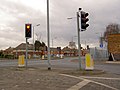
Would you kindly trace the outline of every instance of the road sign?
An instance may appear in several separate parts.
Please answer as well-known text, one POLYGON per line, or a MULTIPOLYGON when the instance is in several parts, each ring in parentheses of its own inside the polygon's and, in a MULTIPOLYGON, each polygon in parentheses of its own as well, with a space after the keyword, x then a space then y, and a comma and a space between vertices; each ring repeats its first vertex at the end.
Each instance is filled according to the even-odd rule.
POLYGON ((100 44, 100 47, 103 48, 103 44, 100 44))
POLYGON ((100 48, 103 48, 103 42, 104 38, 102 37, 100 37, 100 42, 99 40, 100 46, 100 48))

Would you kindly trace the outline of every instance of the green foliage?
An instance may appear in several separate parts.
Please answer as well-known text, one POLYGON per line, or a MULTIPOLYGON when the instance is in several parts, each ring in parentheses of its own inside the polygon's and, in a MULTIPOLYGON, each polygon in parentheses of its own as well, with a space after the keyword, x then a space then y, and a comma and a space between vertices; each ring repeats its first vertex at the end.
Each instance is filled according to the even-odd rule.
POLYGON ((1 58, 13 59, 14 59, 14 55, 8 55, 10 54, 6 55, 2 54, 0 57, 1 58))
POLYGON ((4 56, 3 52, 0 52, 0 58, 3 58, 4 56))

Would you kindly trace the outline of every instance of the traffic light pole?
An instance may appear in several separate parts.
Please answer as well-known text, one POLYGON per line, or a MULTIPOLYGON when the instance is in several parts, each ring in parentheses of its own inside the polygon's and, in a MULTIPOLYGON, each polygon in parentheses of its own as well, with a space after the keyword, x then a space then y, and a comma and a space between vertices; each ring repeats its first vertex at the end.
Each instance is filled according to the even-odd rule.
POLYGON ((34 25, 33 27, 33 58, 34 56, 35 49, 34 40, 34 25))
POLYGON ((79 12, 77 12, 77 27, 78 31, 77 29, 78 33, 78 53, 79 57, 78 55, 79 63, 79 69, 81 69, 81 50, 80 37, 80 28, 79 23, 79 19, 80 15, 79 17, 79 12))
POLYGON ((27 59, 28 55, 28 40, 27 42, 28 38, 26 38, 26 54, 25 65, 27 69, 27 63, 28 57, 27 59))

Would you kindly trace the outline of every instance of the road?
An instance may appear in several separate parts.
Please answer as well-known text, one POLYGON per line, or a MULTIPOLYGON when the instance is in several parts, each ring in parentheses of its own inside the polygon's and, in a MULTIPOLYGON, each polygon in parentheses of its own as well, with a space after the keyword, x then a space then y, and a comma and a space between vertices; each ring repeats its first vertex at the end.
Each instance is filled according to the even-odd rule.
MULTIPOLYGON (((79 67, 79 63, 78 65, 77 59, 79 58, 75 57, 73 58, 68 58, 56 60, 50 60, 50 62, 53 69, 54 67, 57 68, 65 68, 78 69, 79 67), (75 59, 76 61, 74 61, 75 59)), ((120 69, 120 65, 118 64, 109 64, 103 63, 99 62, 101 63, 97 62, 99 63, 95 64, 95 69, 98 69, 106 71, 110 73, 119 74, 120 74, 120 70, 118 69, 120 69)), ((31 66, 37 67, 37 66, 41 67, 40 66, 44 67, 42 66, 47 67, 48 65, 47 60, 28 60, 28 64, 29 68, 31 66)), ((0 60, 0 67, 4 67, 17 66, 18 64, 18 60, 0 60)), ((84 57, 82 57, 82 68, 85 68, 84 59, 84 57)))
MULTIPOLYGON (((120 90, 120 69, 119 71, 120 65, 118 64, 107 64, 103 62, 99 61, 98 60, 96 64, 95 62, 95 69, 98 69, 103 70, 108 72, 107 74, 93 75, 92 76, 86 75, 81 76, 79 70, 74 70, 77 69, 78 69, 79 66, 77 58, 64 58, 66 59, 54 60, 50 60, 51 65, 53 69, 53 70, 49 71, 45 69, 43 69, 40 67, 47 68, 48 65, 47 60, 28 60, 28 67, 39 67, 37 68, 30 68, 26 70, 19 70, 13 68, 18 66, 18 60, 0 60, 0 72, 1 70, 0 77, 1 75, 0 80, 1 80, 0 85, 0 90, 29 90, 27 89, 31 90, 35 89, 36 90, 73 90, 120 90), (61 68, 59 69, 54 69, 55 68, 61 68), (63 72, 60 71, 63 70, 63 72), (9 68, 10 67, 12 68, 9 68), (69 69, 71 70, 68 70, 69 69)), ((84 57, 82 57, 82 68, 85 68, 84 61, 84 57)))

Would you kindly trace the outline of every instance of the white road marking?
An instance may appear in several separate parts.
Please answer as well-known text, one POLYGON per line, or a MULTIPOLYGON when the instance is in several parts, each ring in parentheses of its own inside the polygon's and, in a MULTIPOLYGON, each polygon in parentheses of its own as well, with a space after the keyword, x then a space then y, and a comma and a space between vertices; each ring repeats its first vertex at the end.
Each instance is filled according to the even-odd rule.
POLYGON ((78 77, 70 75, 64 74, 60 74, 60 75, 73 78, 84 80, 86 80, 84 78, 80 77, 78 77))
POLYGON ((101 77, 94 77, 84 76, 80 76, 81 78, 94 79, 101 79, 114 80, 120 80, 120 78, 113 78, 101 77))
POLYGON ((99 85, 104 86, 108 88, 110 88, 114 90, 120 90, 118 89, 105 84, 93 81, 90 82, 95 83, 99 85))
POLYGON ((32 82, 27 82, 28 84, 32 82))
POLYGON ((106 63, 115 64, 120 64, 120 61, 106 61, 106 63))
POLYGON ((88 80, 84 80, 79 83, 75 85, 68 89, 66 90, 78 90, 89 83, 91 81, 88 80))
POLYGON ((118 89, 105 84, 94 81, 87 79, 82 78, 84 77, 78 77, 70 75, 64 74, 60 74, 60 75, 68 77, 70 77, 78 79, 83 80, 83 81, 75 85, 68 89, 69 90, 78 90, 84 86, 91 82, 94 83, 98 84, 99 85, 104 86, 111 89, 116 90, 120 90, 118 89), (83 83, 82 84, 82 85, 79 84, 83 83))

